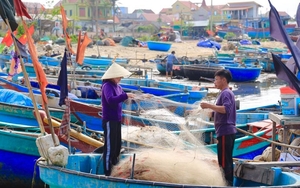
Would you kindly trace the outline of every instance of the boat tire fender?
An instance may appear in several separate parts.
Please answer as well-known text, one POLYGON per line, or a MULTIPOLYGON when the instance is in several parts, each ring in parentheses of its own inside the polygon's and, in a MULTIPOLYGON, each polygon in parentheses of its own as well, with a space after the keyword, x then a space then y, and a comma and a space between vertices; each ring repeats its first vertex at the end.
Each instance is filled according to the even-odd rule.
POLYGON ((91 66, 85 65, 80 68, 83 70, 91 70, 93 68, 91 66))
POLYGON ((52 93, 55 97, 59 97, 59 93, 57 91, 49 89, 46 89, 46 93, 45 91, 46 95, 51 95, 52 93))

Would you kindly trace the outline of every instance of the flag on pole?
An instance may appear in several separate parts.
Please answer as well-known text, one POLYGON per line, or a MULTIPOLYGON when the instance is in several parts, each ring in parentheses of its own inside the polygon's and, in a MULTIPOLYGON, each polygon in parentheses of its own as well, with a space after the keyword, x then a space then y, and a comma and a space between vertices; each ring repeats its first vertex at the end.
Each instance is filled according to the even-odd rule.
POLYGON ((67 135, 68 131, 69 133, 70 127, 70 102, 68 98, 65 100, 66 108, 63 115, 59 131, 59 135, 67 135))
POLYGON ((12 34, 12 36, 11 34, 12 38, 14 38, 16 42, 16 44, 20 52, 19 56, 20 55, 22 57, 26 57, 27 59, 28 55, 27 51, 28 51, 25 45, 23 44, 12 34))
POLYGON ((65 104, 65 99, 67 98, 68 94, 68 85, 67 68, 67 63, 68 59, 71 59, 70 54, 69 56, 66 50, 65 49, 63 60, 62 58, 61 64, 61 68, 58 79, 57 84, 59 87, 60 85, 60 96, 59 105, 61 106, 65 104))
POLYGON ((283 80, 287 82, 292 89, 296 90, 299 95, 300 95, 300 82, 298 79, 290 70, 281 60, 279 56, 275 55, 272 52, 272 55, 275 71, 278 78, 283 80))
MULTIPOLYGON (((9 29, 3 38, 1 42, 1 44, 4 44, 8 47, 12 45, 13 41, 13 39, 12 39, 10 30, 9 29)), ((16 31, 12 32, 15 34, 18 32, 16 31)))
POLYGON ((277 40, 286 44, 288 48, 291 52, 293 56, 295 61, 295 65, 297 66, 298 70, 300 70, 300 51, 295 45, 287 34, 285 29, 283 26, 282 22, 278 13, 276 9, 269 0, 269 3, 271 8, 269 13, 270 27, 270 36, 277 40))
POLYGON ((12 80, 12 77, 22 72, 22 69, 20 65, 20 56, 19 58, 16 52, 13 52, 12 56, 14 57, 11 60, 10 68, 9 71, 7 79, 10 80, 12 80))
POLYGON ((36 48, 35 47, 31 35, 29 35, 28 28, 24 20, 22 20, 23 26, 28 39, 28 46, 33 65, 36 73, 37 79, 40 85, 40 88, 43 101, 43 106, 48 103, 47 96, 45 92, 46 91, 46 87, 48 84, 48 82, 45 74, 41 64, 38 60, 36 48))
POLYGON ((80 50, 81 40, 81 31, 79 31, 78 38, 77 51, 76 56, 76 60, 74 61, 78 62, 78 58, 79 56, 78 55, 80 50))
POLYGON ((85 50, 88 45, 89 44, 93 41, 88 37, 87 33, 85 33, 83 41, 80 45, 79 49, 79 53, 76 54, 76 62, 81 65, 83 64, 83 62, 85 50))
MULTIPOLYGON (((27 42, 27 37, 25 33, 19 38, 19 42, 21 42, 24 46, 27 42)), ((31 25, 28 30, 28 33, 32 36, 34 32, 34 25, 31 25)))
POLYGON ((15 31, 17 29, 18 25, 15 18, 15 9, 13 0, 1 0, 0 3, 0 15, 2 19, 3 19, 6 24, 8 24, 10 25, 12 31, 15 31), (6 21, 7 18, 8 22, 8 23, 6 21))
POLYGON ((67 31, 68 22, 67 19, 65 11, 62 5, 60 5, 60 10, 62 17, 62 23, 64 34, 66 37, 66 43, 67 47, 70 52, 70 53, 75 54, 75 53, 72 48, 71 45, 71 39, 68 34, 67 31))
POLYGON ((62 5, 60 5, 60 10, 62 18, 62 24, 64 32, 66 32, 66 31, 68 24, 68 23, 65 11, 62 5))
POLYGON ((28 18, 28 19, 32 19, 28 12, 27 13, 27 9, 26 7, 22 2, 21 0, 13 0, 14 2, 15 12, 16 10, 17 16, 21 16, 19 17, 24 16, 28 18))

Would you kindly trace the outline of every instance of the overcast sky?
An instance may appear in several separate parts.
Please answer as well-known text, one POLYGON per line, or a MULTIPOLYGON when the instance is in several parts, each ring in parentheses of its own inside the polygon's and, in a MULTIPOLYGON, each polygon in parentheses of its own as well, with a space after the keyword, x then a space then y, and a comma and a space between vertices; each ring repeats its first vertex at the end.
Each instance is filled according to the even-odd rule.
MULTIPOLYGON (((118 0, 117 5, 121 7, 125 7, 124 6, 129 8, 129 13, 136 9, 151 9, 156 13, 157 13, 163 8, 171 8, 171 5, 175 3, 177 1, 175 0, 118 0)), ((283 11, 287 12, 290 16, 294 17, 299 3, 299 0, 271 0, 272 3, 278 11, 283 11)), ((250 0, 231 0, 225 1, 227 0, 206 0, 206 5, 210 5, 212 1, 213 5, 216 5, 225 4, 229 2, 239 2, 252 1, 250 0)), ((263 6, 260 11, 264 14, 268 9, 269 11, 269 5, 268 0, 257 0, 255 1, 263 6)), ((25 2, 40 2, 44 3, 50 0, 22 0, 25 2)), ((202 3, 202 0, 191 0, 191 2, 196 3, 202 3)), ((53 1, 57 2, 60 0, 55 0, 53 1)))

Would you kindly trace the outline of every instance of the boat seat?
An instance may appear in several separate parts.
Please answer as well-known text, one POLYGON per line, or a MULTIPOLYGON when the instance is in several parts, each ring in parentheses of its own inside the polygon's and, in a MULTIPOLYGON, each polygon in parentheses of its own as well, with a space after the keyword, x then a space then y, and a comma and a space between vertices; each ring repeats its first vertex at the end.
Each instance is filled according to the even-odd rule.
POLYGON ((267 185, 274 185, 275 179, 277 178, 278 180, 278 173, 275 171, 281 170, 281 168, 272 168, 261 165, 262 166, 252 164, 250 163, 239 161, 238 160, 235 164, 234 169, 234 176, 241 179, 242 180, 249 180, 254 182, 261 183, 267 185))

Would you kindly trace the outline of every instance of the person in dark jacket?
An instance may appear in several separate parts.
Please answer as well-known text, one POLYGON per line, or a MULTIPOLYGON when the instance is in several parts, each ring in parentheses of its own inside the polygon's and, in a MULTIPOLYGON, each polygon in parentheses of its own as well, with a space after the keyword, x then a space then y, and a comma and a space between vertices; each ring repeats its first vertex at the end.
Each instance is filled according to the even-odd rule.
POLYGON ((130 93, 125 93, 122 89, 119 83, 123 77, 131 75, 129 71, 124 68, 116 63, 113 63, 105 73, 102 78, 103 82, 102 87, 102 93, 101 97, 102 103, 102 125, 104 132, 104 137, 105 141, 103 153, 103 158, 104 172, 106 176, 110 176, 113 165, 118 164, 121 147, 121 128, 122 108, 122 104, 125 100, 134 98, 136 94, 130 93))
POLYGON ((233 158, 232 158, 235 139, 235 135, 237 131, 236 126, 236 109, 235 98, 233 93, 229 87, 229 83, 232 79, 232 76, 229 70, 222 69, 215 73, 215 79, 214 83, 216 88, 220 89, 220 93, 217 99, 216 104, 212 104, 204 102, 199 103, 203 110, 207 108, 214 110, 214 123, 218 141, 217 146, 218 162, 220 167, 222 167, 224 174, 229 186, 232 186, 233 182, 233 158))

